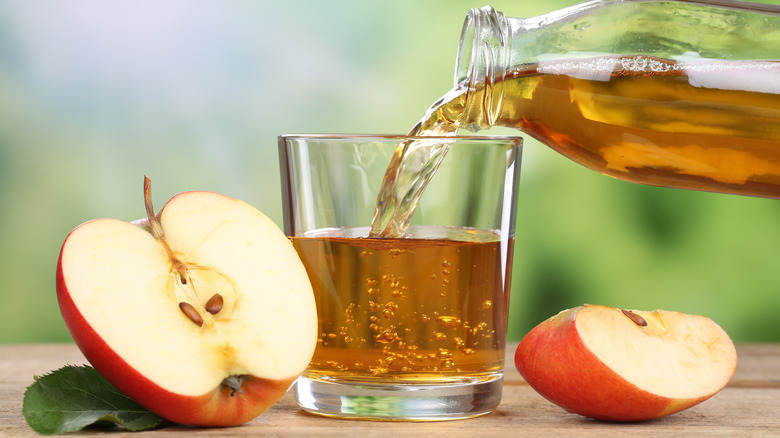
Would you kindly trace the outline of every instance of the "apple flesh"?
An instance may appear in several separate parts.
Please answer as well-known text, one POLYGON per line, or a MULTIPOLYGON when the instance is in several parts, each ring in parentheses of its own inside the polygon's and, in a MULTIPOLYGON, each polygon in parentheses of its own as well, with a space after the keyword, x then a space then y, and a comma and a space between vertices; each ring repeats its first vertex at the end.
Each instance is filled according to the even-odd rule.
POLYGON ((669 415, 691 407, 709 398, 726 386, 735 371, 737 360, 736 350, 728 335, 717 324, 707 317, 660 310, 649 312, 586 304, 560 313, 539 324, 522 339, 515 353, 515 365, 528 384, 548 400, 570 412, 597 419, 612 421, 641 421, 669 415))
POLYGON ((148 218, 134 224, 112 219, 97 219, 80 225, 68 235, 61 250, 57 270, 57 295, 63 318, 75 342, 95 369, 126 395, 153 412, 175 423, 199 426, 228 426, 241 424, 256 417, 281 398, 310 361, 317 341, 317 317, 313 292, 306 271, 288 239, 271 220, 250 205, 229 197, 205 191, 184 192, 172 198, 157 216, 153 212, 148 178, 144 187, 148 218))

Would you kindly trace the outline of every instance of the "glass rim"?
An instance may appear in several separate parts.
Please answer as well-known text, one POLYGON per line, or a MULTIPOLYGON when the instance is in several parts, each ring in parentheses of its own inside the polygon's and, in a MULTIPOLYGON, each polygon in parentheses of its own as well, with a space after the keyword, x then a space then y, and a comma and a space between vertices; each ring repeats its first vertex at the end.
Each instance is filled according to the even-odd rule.
POLYGON ((518 144, 522 144, 524 140, 522 136, 499 135, 456 135, 450 136, 442 135, 420 136, 401 134, 345 134, 335 133, 331 134, 321 133, 312 133, 298 134, 293 133, 289 134, 282 134, 277 137, 281 140, 294 139, 337 140, 392 140, 396 141, 417 140, 467 141, 490 142, 501 142, 518 144))

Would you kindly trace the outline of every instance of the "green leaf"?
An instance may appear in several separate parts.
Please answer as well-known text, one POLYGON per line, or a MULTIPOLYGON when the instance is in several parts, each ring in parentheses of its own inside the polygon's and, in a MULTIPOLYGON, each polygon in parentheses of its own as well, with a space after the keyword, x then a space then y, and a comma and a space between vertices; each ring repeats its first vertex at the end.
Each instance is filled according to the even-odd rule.
POLYGON ((94 368, 87 366, 66 366, 43 376, 36 377, 34 383, 25 390, 22 412, 31 429, 42 435, 51 435, 77 431, 89 426, 119 425, 130 431, 136 431, 156 427, 162 422, 161 418, 142 407, 123 394, 100 375, 94 368))

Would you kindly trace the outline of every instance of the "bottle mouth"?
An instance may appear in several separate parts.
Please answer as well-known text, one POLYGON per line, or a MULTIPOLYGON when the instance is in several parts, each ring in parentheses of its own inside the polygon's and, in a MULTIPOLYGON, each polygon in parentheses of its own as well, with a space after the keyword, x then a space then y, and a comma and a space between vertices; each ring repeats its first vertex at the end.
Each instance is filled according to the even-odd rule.
POLYGON ((462 30, 457 54, 455 70, 454 83, 456 86, 466 82, 471 75, 472 65, 472 57, 475 50, 474 46, 476 42, 475 33, 475 16, 479 14, 479 9, 472 8, 465 18, 462 30))
POLYGON ((486 69, 492 71, 497 67, 496 62, 500 63, 505 60, 509 50, 510 40, 507 35, 508 27, 504 15, 488 5, 482 8, 471 8, 464 21, 460 39, 456 61, 454 81, 455 85, 468 85, 474 80, 484 80, 484 74, 480 74, 480 70, 486 69), (501 59, 493 59, 496 54, 494 49, 488 41, 501 47, 500 54, 501 59))

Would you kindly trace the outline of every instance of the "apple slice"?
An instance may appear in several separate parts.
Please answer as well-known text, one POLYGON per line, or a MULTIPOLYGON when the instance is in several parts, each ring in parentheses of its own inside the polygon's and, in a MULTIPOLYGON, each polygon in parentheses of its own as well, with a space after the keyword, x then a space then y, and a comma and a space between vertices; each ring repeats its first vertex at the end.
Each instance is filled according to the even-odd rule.
POLYGON ((616 421, 640 421, 669 415, 691 407, 709 398, 726 386, 735 371, 737 360, 735 347, 728 335, 708 317, 661 310, 650 312, 586 304, 560 313, 539 324, 522 339, 515 353, 516 367, 528 384, 547 399, 568 411, 597 419, 616 421))
POLYGON ((282 397, 313 356, 317 338, 317 315, 313 293, 305 269, 288 239, 273 222, 250 205, 229 197, 205 191, 184 192, 173 197, 156 217, 151 204, 150 181, 146 177, 144 186, 147 219, 132 223, 111 219, 98 219, 81 224, 68 235, 62 247, 57 268, 57 296, 65 323, 87 360, 114 386, 144 407, 173 422, 199 426, 227 426, 241 424, 260 414, 282 397))

